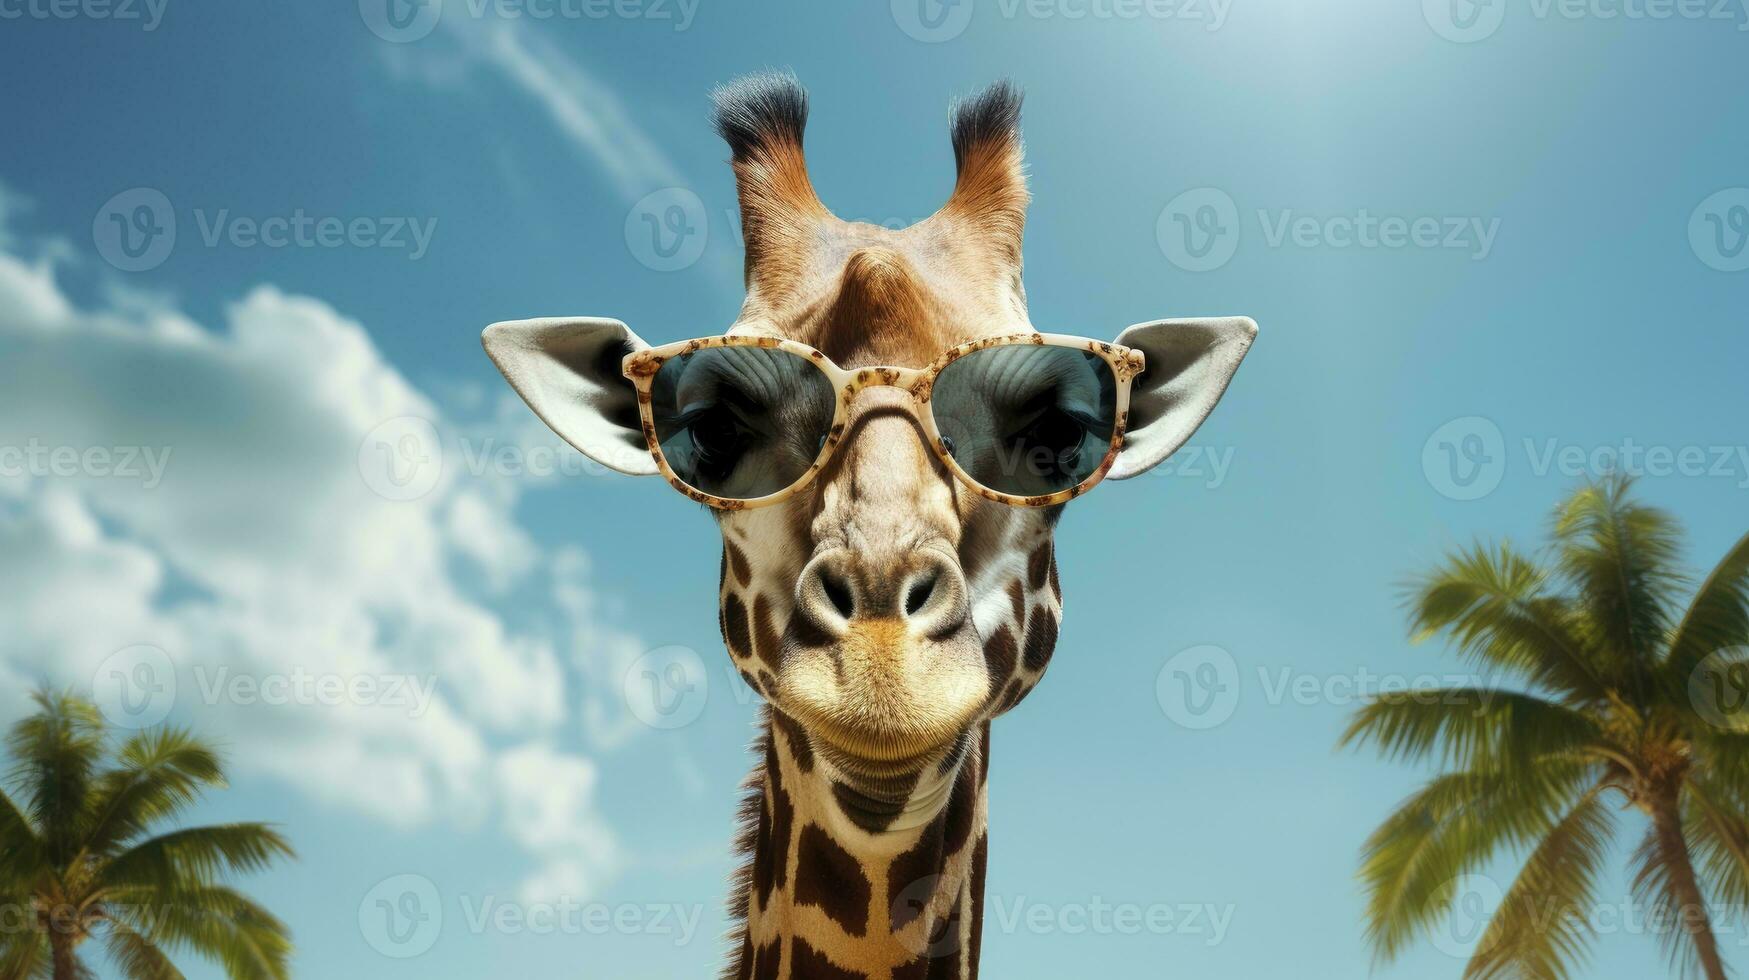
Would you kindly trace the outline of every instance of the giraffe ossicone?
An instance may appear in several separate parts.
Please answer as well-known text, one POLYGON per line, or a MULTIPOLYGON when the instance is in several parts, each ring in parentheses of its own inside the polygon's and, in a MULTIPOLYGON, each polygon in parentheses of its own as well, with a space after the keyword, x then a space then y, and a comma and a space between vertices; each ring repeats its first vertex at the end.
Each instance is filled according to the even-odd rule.
MULTIPOLYGON (((719 618, 728 653, 741 675, 767 701, 741 816, 740 847, 748 860, 732 884, 731 908, 738 923, 728 976, 748 980, 928 980, 977 977, 982 932, 991 720, 1021 702, 1044 675, 1056 646, 1063 603, 1051 538, 1062 505, 1013 507, 970 491, 942 462, 953 447, 928 445, 916 402, 898 389, 874 386, 854 390, 823 466, 780 504, 715 510, 722 535, 719 618)), ((1004 82, 954 106, 950 128, 958 176, 945 206, 921 223, 897 230, 835 218, 814 194, 801 149, 808 99, 793 76, 764 73, 716 91, 716 127, 729 144, 741 204, 747 296, 730 335, 784 338, 809 346, 842 368, 922 368, 949 349, 984 338, 1033 332, 1021 283, 1021 241, 1028 195, 1022 164, 1018 92, 1004 82)), ((617 319, 544 319, 495 323, 483 337, 489 355, 536 413, 579 451, 619 472, 658 473, 640 417, 639 391, 621 370, 626 355, 649 347, 617 319)), ((1130 383, 1127 419, 1118 418, 1109 478, 1131 478, 1160 463, 1188 439, 1218 402, 1256 334, 1249 318, 1229 317, 1144 323, 1123 331, 1115 343, 1143 352, 1147 368, 1130 383)), ((1027 418, 1062 418, 1047 379, 1025 378, 1027 418)), ((780 436, 743 419, 729 444, 780 436)))

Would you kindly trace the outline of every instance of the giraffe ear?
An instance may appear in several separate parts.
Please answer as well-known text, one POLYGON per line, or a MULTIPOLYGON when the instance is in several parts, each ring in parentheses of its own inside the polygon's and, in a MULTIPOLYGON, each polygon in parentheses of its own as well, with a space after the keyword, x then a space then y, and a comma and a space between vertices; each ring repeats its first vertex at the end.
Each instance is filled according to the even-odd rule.
POLYGON ((1147 369, 1133 381, 1123 448, 1107 478, 1123 479, 1139 475, 1163 461, 1186 442, 1217 405, 1258 331, 1254 321, 1246 317, 1161 320, 1129 327, 1116 339, 1118 343, 1144 352, 1147 369))
POLYGON ((487 353, 518 394, 552 430, 593 461, 629 475, 652 475, 659 472, 642 433, 635 388, 620 370, 624 355, 649 346, 618 320, 591 318, 541 318, 494 323, 485 330, 481 339, 487 353))

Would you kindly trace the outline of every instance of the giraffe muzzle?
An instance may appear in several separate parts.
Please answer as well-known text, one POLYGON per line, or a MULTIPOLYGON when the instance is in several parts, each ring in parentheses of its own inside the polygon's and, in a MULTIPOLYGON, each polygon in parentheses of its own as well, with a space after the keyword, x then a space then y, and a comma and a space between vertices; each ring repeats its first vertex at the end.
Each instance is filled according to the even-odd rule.
POLYGON ((959 563, 937 548, 925 547, 898 555, 864 556, 844 547, 817 554, 804 568, 797 582, 797 610, 821 633, 840 640, 867 624, 884 623, 911 635, 943 640, 967 624, 969 613, 967 588, 959 563))
POLYGON ((958 736, 973 721, 990 685, 970 615, 968 587, 958 562, 941 547, 927 546, 871 553, 838 547, 818 554, 805 566, 796 586, 796 618, 787 637, 779 697, 804 723, 844 751, 870 759, 894 759, 937 748, 958 736))

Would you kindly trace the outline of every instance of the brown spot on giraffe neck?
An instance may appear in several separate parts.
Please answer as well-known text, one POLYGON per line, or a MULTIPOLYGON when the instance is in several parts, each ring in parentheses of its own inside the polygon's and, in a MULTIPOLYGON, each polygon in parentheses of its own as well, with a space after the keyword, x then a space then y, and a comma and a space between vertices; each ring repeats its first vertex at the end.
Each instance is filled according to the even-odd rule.
POLYGON ((810 823, 803 828, 797 846, 794 900, 797 905, 816 905, 850 937, 863 937, 867 932, 870 914, 871 883, 860 862, 853 856, 818 823, 810 823))
POLYGON ((1013 672, 1017 659, 1017 651, 1014 635, 1006 625, 999 625, 985 642, 984 654, 989 673, 993 695, 1001 690, 1013 672))
POLYGON ((1027 669, 1036 672, 1043 670, 1051 658, 1058 636, 1058 626, 1056 618, 1050 610, 1040 607, 1033 615, 1026 632, 1023 657, 1027 669))
POLYGON ((1031 555, 1028 562, 1028 578, 1031 589, 1038 590, 1045 585, 1051 567, 1054 563, 1053 558, 1051 541, 1047 538, 1038 545, 1031 555))
POLYGON ((760 825, 747 845, 751 850, 746 886, 751 893, 742 935, 736 938, 737 959, 725 975, 730 978, 901 980, 964 980, 977 977, 986 851, 984 793, 988 754, 988 725, 970 734, 947 758, 957 760, 940 811, 923 827, 886 836, 845 826, 831 792, 836 770, 793 721, 768 708, 760 747, 765 758, 758 779, 760 825), (779 829, 779 799, 791 801, 790 828, 779 829))
POLYGON ((743 589, 750 584, 752 575, 751 567, 745 554, 741 549, 731 542, 725 541, 725 567, 733 572, 736 581, 743 589))
POLYGON ((790 980, 874 980, 871 973, 839 967, 830 960, 826 954, 816 949, 803 938, 797 938, 794 942, 790 980))
POLYGON ((754 629, 757 655, 774 671, 779 668, 781 660, 781 637, 773 622, 773 604, 765 593, 760 593, 754 601, 754 629))
POLYGON ((1010 601, 1014 627, 1018 630, 1024 629, 1026 616, 1026 603, 1024 587, 1020 581, 1017 579, 1010 582, 1007 591, 1010 601))
POLYGON ((747 612, 744 604, 738 595, 730 594, 722 603, 720 609, 720 629, 732 656, 738 661, 748 658, 752 654, 747 612))

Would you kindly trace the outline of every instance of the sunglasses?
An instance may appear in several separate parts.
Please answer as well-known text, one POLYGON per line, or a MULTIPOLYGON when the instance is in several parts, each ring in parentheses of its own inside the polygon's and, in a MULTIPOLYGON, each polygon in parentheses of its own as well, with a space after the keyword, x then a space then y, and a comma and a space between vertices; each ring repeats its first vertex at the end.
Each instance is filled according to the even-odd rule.
POLYGON ((622 372, 636 387, 645 440, 662 474, 683 494, 719 510, 737 510, 779 503, 802 490, 821 471, 845 436, 847 411, 857 393, 868 387, 895 387, 909 392, 931 449, 956 477, 979 496, 1016 507, 1056 505, 1079 495, 1101 480, 1115 461, 1122 442, 1132 382, 1146 367, 1142 352, 1100 340, 1033 333, 987 338, 955 346, 922 369, 882 366, 844 369, 809 345, 782 338, 747 335, 700 338, 634 352, 623 359, 622 372))

